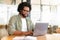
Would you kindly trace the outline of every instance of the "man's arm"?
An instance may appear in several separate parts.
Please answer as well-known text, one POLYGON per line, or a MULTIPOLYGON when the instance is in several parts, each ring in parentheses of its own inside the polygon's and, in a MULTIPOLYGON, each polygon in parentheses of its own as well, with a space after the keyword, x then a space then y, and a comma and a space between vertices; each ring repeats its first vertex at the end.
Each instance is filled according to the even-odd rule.
POLYGON ((12 16, 9 21, 8 28, 7 29, 9 34, 12 35, 13 35, 13 34, 16 30, 15 21, 16 23, 16 17, 14 16, 12 16))
POLYGON ((24 32, 18 31, 16 31, 12 34, 21 36, 24 35, 25 36, 32 35, 34 33, 32 31, 24 32))
POLYGON ((19 35, 19 36, 23 35, 23 32, 19 31, 16 31, 12 34, 15 35, 19 35))

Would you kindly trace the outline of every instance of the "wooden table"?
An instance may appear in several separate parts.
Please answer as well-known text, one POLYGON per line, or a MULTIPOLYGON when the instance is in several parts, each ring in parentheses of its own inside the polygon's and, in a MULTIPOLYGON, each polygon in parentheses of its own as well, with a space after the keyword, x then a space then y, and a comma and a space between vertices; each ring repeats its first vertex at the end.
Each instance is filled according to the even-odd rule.
MULTIPOLYGON (((37 40, 60 40, 60 34, 48 34, 44 36, 39 36, 38 35, 37 40)), ((5 37, 4 37, 0 40, 11 40, 15 37, 17 36, 7 36, 5 37)))
MULTIPOLYGON (((11 40, 16 36, 5 36, 7 37, 4 37, 0 40, 11 40)), ((38 35, 37 40, 46 40, 46 37, 44 36, 39 36, 38 35)))

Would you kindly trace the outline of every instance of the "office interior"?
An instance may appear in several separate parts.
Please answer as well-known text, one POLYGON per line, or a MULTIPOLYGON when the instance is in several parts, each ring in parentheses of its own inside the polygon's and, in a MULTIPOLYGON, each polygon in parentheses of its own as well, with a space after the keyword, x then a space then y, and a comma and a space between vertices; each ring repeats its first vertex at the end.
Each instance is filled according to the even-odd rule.
POLYGON ((34 24, 35 26, 35 23, 39 22, 48 23, 49 24, 48 27, 48 32, 49 34, 56 33, 60 33, 60 0, 0 0, 0 29, 5 28, 7 29, 8 26, 7 26, 9 22, 10 17, 14 15, 18 15, 17 8, 18 4, 22 2, 28 2, 32 5, 32 9, 29 15, 29 16, 34 24))

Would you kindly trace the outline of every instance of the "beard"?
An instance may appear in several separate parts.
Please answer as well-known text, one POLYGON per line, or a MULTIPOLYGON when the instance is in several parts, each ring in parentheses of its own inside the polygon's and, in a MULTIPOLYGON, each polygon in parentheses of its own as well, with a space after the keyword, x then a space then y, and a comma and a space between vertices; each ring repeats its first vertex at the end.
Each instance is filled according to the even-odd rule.
POLYGON ((28 17, 28 14, 26 15, 22 13, 20 13, 24 18, 28 17))

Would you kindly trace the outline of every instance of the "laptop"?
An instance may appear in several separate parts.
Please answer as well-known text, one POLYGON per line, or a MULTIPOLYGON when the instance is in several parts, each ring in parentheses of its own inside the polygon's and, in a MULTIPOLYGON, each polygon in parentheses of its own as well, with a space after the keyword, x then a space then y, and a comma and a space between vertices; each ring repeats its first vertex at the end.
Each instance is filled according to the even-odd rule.
POLYGON ((33 36, 41 36, 46 34, 47 32, 48 27, 48 23, 36 23, 35 26, 33 36))

